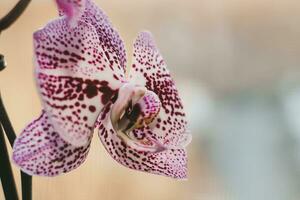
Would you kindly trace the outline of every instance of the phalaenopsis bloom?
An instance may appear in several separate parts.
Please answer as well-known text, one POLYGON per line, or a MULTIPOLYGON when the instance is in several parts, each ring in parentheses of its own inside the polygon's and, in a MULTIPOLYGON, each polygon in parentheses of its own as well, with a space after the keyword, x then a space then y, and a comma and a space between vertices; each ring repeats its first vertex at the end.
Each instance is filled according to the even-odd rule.
POLYGON ((104 13, 91 0, 56 0, 61 16, 49 23, 43 28, 34 33, 34 42, 37 86, 40 93, 43 105, 43 110, 41 116, 29 124, 17 139, 14 145, 13 160, 23 171, 31 175, 53 176, 68 172, 74 169, 84 162, 89 151, 94 128, 98 128, 98 135, 109 154, 119 163, 129 168, 147 172, 181 179, 186 178, 187 170, 187 157, 185 147, 191 141, 191 136, 187 132, 185 114, 176 87, 156 46, 150 33, 146 32, 140 33, 134 44, 134 52, 131 68, 127 67, 124 45, 117 32, 112 27, 104 13))

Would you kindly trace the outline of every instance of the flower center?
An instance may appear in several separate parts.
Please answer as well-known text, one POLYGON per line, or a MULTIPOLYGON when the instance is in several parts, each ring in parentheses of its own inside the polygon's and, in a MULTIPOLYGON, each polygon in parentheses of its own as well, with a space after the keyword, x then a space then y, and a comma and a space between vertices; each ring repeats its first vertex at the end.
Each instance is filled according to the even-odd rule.
POLYGON ((130 83, 126 83, 120 88, 118 93, 118 97, 116 101, 112 107, 111 114, 111 119, 113 127, 117 133, 120 138, 129 146, 138 150, 155 152, 160 151, 164 149, 161 145, 154 141, 150 142, 152 144, 147 146, 147 137, 142 139, 134 137, 130 132, 137 128, 141 128, 146 126, 150 124, 155 118, 158 114, 161 107, 161 103, 157 95, 153 92, 148 90, 144 87, 137 86, 130 83))

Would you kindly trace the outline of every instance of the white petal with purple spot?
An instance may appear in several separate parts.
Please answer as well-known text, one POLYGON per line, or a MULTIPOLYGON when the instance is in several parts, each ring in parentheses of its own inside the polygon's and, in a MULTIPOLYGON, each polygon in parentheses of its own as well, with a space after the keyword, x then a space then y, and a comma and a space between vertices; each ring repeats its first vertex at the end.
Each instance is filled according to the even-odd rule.
POLYGON ((149 126, 144 128, 153 138, 159 141, 165 146, 172 148, 176 147, 180 148, 185 146, 191 141, 191 136, 187 131, 186 127, 187 123, 186 118, 181 99, 180 98, 174 82, 167 68, 165 63, 154 42, 151 33, 147 32, 141 32, 139 35, 134 45, 133 63, 130 75, 130 82, 144 86, 149 90, 154 92, 159 97, 162 107, 160 113, 156 118, 149 126))
POLYGON ((34 121, 25 128, 21 134, 14 143, 13 150, 13 161, 25 172, 30 175, 51 176, 55 176, 64 173, 68 172, 76 168, 84 162, 89 151, 90 143, 90 139, 87 145, 80 147, 76 147, 69 144, 64 141, 55 130, 46 113, 43 111, 42 115, 38 119, 34 121))
POLYGON ((122 83, 121 77, 116 79, 117 75, 112 68, 119 63, 108 61, 104 52, 99 43, 99 37, 93 26, 79 20, 77 28, 70 28, 67 24, 66 20, 63 18, 51 22, 44 28, 38 31, 34 35, 35 43, 36 65, 37 63, 36 74, 38 85, 43 102, 44 108, 58 133, 68 142, 76 146, 81 146, 86 145, 90 138, 97 117, 103 107, 115 93, 122 83))

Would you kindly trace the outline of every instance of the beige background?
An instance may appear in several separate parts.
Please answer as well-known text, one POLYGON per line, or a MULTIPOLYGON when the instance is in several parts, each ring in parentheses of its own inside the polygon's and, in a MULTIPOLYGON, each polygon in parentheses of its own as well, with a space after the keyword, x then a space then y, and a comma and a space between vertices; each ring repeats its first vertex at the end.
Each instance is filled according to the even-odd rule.
MULTIPOLYGON (((211 99, 221 99, 229 95, 250 89, 272 90, 286 77, 295 76, 299 73, 300 32, 299 19, 300 1, 286 0, 140 0, 96 0, 97 4, 104 9, 124 40, 129 56, 132 51, 132 42, 139 31, 146 29, 152 31, 161 50, 177 83, 189 115, 191 130, 195 138, 189 148, 189 181, 178 181, 163 177, 143 173, 130 170, 116 163, 105 151, 96 134, 88 160, 78 169, 68 174, 54 178, 34 177, 33 188, 34 199, 39 200, 80 200, 85 199, 92 200, 96 199, 111 200, 125 199, 132 200, 204 200, 235 199, 232 190, 225 187, 224 181, 219 171, 215 170, 204 147, 207 135, 212 134, 207 117, 211 112, 211 99)), ((33 77, 32 46, 32 33, 50 20, 56 17, 56 8, 52 0, 33 0, 29 7, 21 18, 9 29, 1 34, 0 41, 0 53, 5 54, 8 65, 7 69, 0 73, 0 89, 9 114, 17 134, 34 118, 38 116, 41 108, 33 77)), ((15 4, 17 0, 0 0, 0 15, 2 16, 15 4)), ((18 169, 13 165, 19 191, 20 189, 18 169)), ((0 192, 0 200, 5 197, 0 192)))

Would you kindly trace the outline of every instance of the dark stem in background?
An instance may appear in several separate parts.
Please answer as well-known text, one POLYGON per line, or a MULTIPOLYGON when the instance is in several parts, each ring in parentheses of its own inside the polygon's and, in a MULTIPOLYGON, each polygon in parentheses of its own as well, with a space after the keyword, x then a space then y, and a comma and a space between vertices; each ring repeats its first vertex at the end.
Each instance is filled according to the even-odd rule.
POLYGON ((14 180, 12 171, 10 163, 7 149, 5 140, 4 133, 0 124, 0 167, 1 165, 0 176, 2 185, 4 193, 6 199, 11 200, 17 200, 19 199, 18 196, 15 182, 14 180))
POLYGON ((5 59, 4 61, 4 56, 0 54, 0 71, 2 71, 6 66, 5 59))
MULTIPOLYGON (((1 168, 0 172, 2 185, 6 199, 11 200, 18 199, 16 187, 10 164, 3 130, 2 129, 2 125, 11 146, 13 146, 16 135, 8 116, 5 108, 0 93, 0 127, 1 131, 0 136, 0 164, 1 168)), ((30 2, 32 0, 20 0, 9 13, 0 20, 0 33, 11 26, 18 18, 24 11, 30 2)), ((28 175, 21 171, 22 198, 24 200, 32 200, 32 177, 28 175)), ((5 68, 5 63, 4 56, 0 54, 0 72, 5 68)))
MULTIPOLYGON (((10 121, 2 100, 1 93, 0 94, 0 124, 2 124, 4 130, 11 146, 13 146, 13 144, 16 138, 16 135, 12 125, 10 121)), ((21 176, 22 194, 22 199, 25 200, 31 200, 32 198, 32 177, 21 171, 21 176)), ((1 167, 1 162, 0 165, 1 167)))
POLYGON ((16 135, 14 130, 10 121, 7 113, 3 103, 1 93, 0 94, 0 124, 2 124, 4 130, 11 146, 13 146, 13 144, 16 138, 16 135))
POLYGON ((14 23, 17 19, 23 12, 26 8, 30 2, 32 0, 20 0, 10 12, 5 16, 1 19, 0 20, 0 32, 1 32, 6 29, 14 23))
POLYGON ((32 177, 29 175, 21 171, 21 178, 22 194, 22 199, 25 200, 31 200, 32 198, 32 177))

